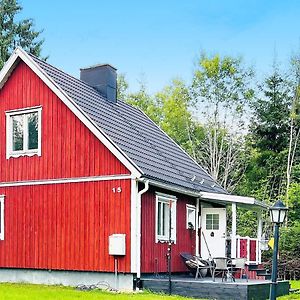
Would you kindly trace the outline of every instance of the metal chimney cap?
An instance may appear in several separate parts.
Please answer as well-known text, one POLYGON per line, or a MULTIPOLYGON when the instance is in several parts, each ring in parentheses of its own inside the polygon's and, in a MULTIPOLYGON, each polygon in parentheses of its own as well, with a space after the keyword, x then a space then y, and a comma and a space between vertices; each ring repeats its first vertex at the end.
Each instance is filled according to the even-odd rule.
POLYGON ((80 72, 82 70, 94 69, 95 68, 101 67, 105 67, 107 66, 115 70, 116 72, 117 68, 116 68, 110 64, 108 63, 104 63, 102 64, 97 64, 87 67, 80 68, 80 72))

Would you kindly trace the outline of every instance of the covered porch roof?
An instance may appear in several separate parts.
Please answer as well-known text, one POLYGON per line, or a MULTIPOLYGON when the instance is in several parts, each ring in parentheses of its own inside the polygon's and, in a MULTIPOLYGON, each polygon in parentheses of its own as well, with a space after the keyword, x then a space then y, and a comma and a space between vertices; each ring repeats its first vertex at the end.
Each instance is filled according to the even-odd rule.
POLYGON ((201 199, 206 200, 210 200, 208 201, 223 204, 230 204, 234 203, 239 204, 239 206, 253 210, 268 210, 269 206, 261 201, 254 199, 256 198, 250 197, 238 196, 236 195, 224 194, 205 192, 201 192, 200 195, 201 199))

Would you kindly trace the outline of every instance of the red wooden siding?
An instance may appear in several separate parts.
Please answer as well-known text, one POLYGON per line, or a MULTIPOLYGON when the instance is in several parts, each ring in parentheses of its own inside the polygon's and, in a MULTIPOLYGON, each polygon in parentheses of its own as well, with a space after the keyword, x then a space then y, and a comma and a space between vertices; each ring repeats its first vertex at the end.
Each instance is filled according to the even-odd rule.
POLYGON ((250 261, 256 261, 256 248, 257 244, 256 246, 257 241, 255 240, 250 240, 250 261))
POLYGON ((5 194, 5 240, 0 241, 0 267, 67 270, 114 271, 114 259, 108 253, 108 236, 114 233, 126 233, 126 257, 119 257, 119 272, 130 272, 130 180, 115 180, 111 181, 76 183, 0 188, 0 194, 5 194), (121 193, 113 193, 112 188, 119 186, 123 189, 121 193))
MULTIPOLYGON (((155 190, 150 190, 142 196, 142 234, 141 243, 142 247, 141 252, 141 272, 145 273, 160 272, 167 272, 167 264, 166 260, 167 248, 168 247, 167 243, 155 243, 155 190)), ((177 195, 177 215, 176 219, 177 235, 177 239, 176 244, 172 246, 172 272, 181 272, 188 271, 180 256, 180 252, 187 252, 193 254, 195 253, 195 231, 186 229, 186 204, 195 204, 194 200, 186 196, 177 195)), ((171 193, 169 192, 163 191, 166 193, 171 193)))
POLYGON ((1 129, 0 134, 0 182, 9 181, 39 179, 62 178, 117 174, 128 174, 129 172, 115 157, 85 126, 43 82, 32 71, 25 63, 20 62, 7 81, 0 93, 0 125, 1 129), (22 108, 37 106, 42 105, 42 156, 11 158, 6 160, 6 122, 5 111, 22 108))
POLYGON ((247 258, 247 239, 240 239, 240 250, 239 257, 243 258, 247 258))

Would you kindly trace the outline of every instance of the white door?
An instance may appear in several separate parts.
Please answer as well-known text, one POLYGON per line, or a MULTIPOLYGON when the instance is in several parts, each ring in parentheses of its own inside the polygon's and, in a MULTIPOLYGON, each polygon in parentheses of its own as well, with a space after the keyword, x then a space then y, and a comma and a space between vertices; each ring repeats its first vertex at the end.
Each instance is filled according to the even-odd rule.
POLYGON ((226 257, 226 208, 202 208, 201 215, 201 226, 202 230, 201 235, 201 255, 203 259, 208 259, 210 255, 209 254, 210 251, 212 257, 226 257))

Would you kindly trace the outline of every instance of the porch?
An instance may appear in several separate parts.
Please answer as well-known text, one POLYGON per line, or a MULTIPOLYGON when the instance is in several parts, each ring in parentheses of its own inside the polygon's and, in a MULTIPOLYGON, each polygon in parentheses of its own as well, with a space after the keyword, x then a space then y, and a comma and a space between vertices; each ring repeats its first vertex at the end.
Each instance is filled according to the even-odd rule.
MULTIPOLYGON (((201 217, 198 223, 201 231, 196 237, 196 251, 196 255, 200 256, 205 259, 215 257, 246 258, 246 266, 259 266, 261 263, 261 252, 266 249, 266 242, 263 238, 262 229, 263 231, 263 220, 262 216, 264 211, 268 210, 268 205, 251 197, 245 197, 225 194, 207 193, 203 192, 200 199, 201 203, 197 203, 197 208, 200 213, 201 217), (246 236, 241 236, 237 234, 237 211, 238 207, 245 208, 256 213, 257 219, 256 236, 252 237, 246 236), (231 227, 229 232, 227 228, 227 219, 226 208, 231 207, 231 227), (198 243, 201 247, 197 247, 198 243), (220 208, 222 205, 224 208, 220 208)), ((249 278, 258 278, 249 275, 249 278)))
MULTIPOLYGON (((253 299, 258 300, 264 300, 269 298, 270 287, 271 281, 267 280, 249 280, 248 282, 244 279, 238 279, 234 282, 229 281, 227 282, 222 282, 220 278, 216 278, 214 283, 210 277, 195 279, 187 274, 182 274, 178 275, 172 275, 171 286, 172 294, 189 297, 211 299, 242 300, 240 299, 251 300, 253 299)), ((160 292, 168 294, 169 292, 169 280, 167 275, 157 275, 159 276, 143 274, 140 283, 141 288, 150 290, 154 292, 160 292)), ((289 292, 289 281, 279 281, 277 288, 277 296, 287 295, 289 292)))

